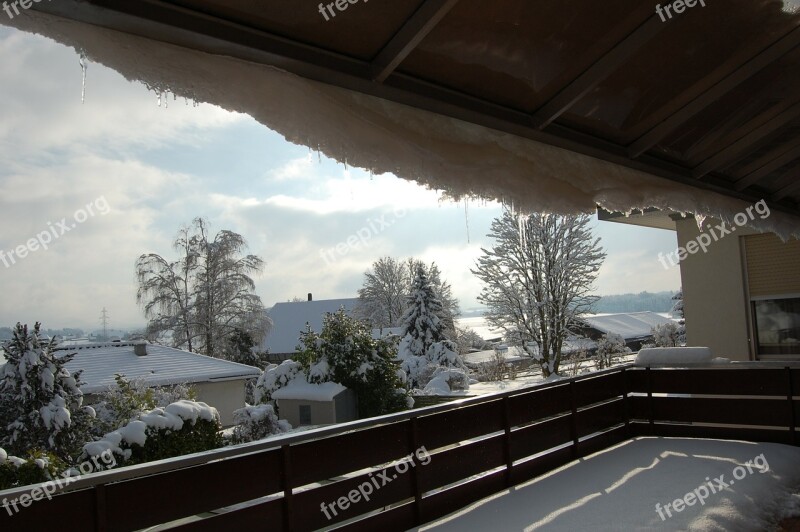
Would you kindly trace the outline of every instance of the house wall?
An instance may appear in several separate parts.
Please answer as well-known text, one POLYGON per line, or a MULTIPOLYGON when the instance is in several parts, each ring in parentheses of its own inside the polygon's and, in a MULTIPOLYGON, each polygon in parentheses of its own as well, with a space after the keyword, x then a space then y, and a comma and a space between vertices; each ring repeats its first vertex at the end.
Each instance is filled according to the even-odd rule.
POLYGON ((358 419, 358 413, 357 398, 355 393, 352 389, 348 389, 334 397, 335 407, 335 422, 342 423, 358 419))
MULTIPOLYGON (((684 298, 684 310, 686 322, 686 338, 688 346, 702 346, 711 348, 713 356, 743 361, 751 360, 748 308, 741 237, 755 232, 739 226, 736 231, 708 244, 706 252, 698 251, 694 254, 689 254, 680 264, 684 298)), ((678 245, 684 247, 699 236, 700 232, 694 219, 677 220, 678 245)), ((705 222, 716 225, 715 221, 705 222)))
POLYGON ((245 380, 232 380, 230 381, 195 383, 193 386, 197 392, 197 400, 204 402, 218 410, 221 418, 221 423, 223 427, 228 427, 233 425, 233 411, 245 407, 245 380))
POLYGON ((285 399, 278 399, 277 402, 279 418, 287 421, 294 427, 300 426, 299 405, 311 405, 311 425, 332 424, 336 422, 336 414, 335 401, 316 401, 285 399))

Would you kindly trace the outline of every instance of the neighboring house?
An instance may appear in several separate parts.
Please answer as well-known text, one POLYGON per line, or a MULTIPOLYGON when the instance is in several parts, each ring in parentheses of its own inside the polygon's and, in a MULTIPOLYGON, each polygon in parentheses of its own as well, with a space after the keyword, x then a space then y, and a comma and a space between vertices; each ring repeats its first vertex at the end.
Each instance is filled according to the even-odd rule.
MULTIPOLYGON (((319 333, 322 329, 324 316, 328 313, 334 313, 343 307, 348 314, 352 313, 358 302, 358 298, 349 298, 325 300, 313 300, 310 293, 308 301, 292 302, 284 302, 275 304, 267 313, 272 322, 272 328, 260 346, 261 350, 269 353, 269 360, 273 362, 279 362, 293 357, 300 342, 301 332, 306 331, 306 324, 310 325, 312 331, 319 333)), ((402 331, 401 327, 392 328, 374 329, 372 333, 373 338, 378 338, 393 334, 399 335, 402 331)))
POLYGON ((613 333, 620 335, 624 340, 627 346, 634 351, 638 351, 643 343, 653 340, 652 329, 657 326, 676 322, 670 319, 649 311, 644 312, 609 314, 602 314, 582 318, 588 326, 581 331, 584 336, 596 341, 606 334, 613 333))
MULTIPOLYGON (((694 217, 685 217, 676 213, 653 211, 627 216, 598 210, 599 219, 675 231, 677 235, 676 248, 680 245, 682 260, 675 251, 668 256, 652 257, 653 268, 680 267, 683 288, 687 346, 709 347, 715 355, 740 361, 755 360, 800 360, 800 241, 794 239, 784 242, 774 234, 756 232, 748 227, 727 223, 726 232, 719 228, 722 222, 707 218, 702 234, 694 217)), ((761 209, 755 217, 766 218, 769 214, 761 209)))
POLYGON ((320 384, 313 384, 296 379, 286 386, 274 392, 271 397, 276 401, 280 418, 286 420, 294 427, 305 425, 317 425, 341 423, 357 419, 357 400, 354 392, 340 384, 332 382, 327 382, 320 384))
POLYGON ((60 345, 56 348, 56 355, 76 353, 74 357, 65 367, 71 372, 83 371, 81 379, 85 383, 81 387, 88 403, 94 402, 98 394, 115 386, 114 376, 119 373, 129 380, 140 379, 149 386, 169 385, 183 383, 191 385, 197 391, 197 399, 214 407, 219 411, 223 427, 233 426, 233 411, 245 406, 245 384, 247 380, 258 377, 261 373, 258 368, 159 345, 145 344, 143 350, 145 354, 140 356, 134 352, 135 344, 130 342, 87 344, 66 346, 60 345))

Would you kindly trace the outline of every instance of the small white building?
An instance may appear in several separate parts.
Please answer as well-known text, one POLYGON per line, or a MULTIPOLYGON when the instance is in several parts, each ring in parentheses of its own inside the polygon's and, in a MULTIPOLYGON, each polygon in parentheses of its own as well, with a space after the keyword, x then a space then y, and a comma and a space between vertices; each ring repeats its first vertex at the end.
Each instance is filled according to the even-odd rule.
POLYGON ((312 384, 300 379, 295 379, 286 386, 272 393, 272 398, 276 400, 280 419, 284 419, 295 427, 303 425, 319 425, 348 422, 358 418, 357 399, 354 392, 340 384, 332 382, 327 382, 320 384, 312 384))
POLYGON ((248 379, 256 378, 262 373, 258 368, 159 345, 147 344, 136 346, 131 342, 114 342, 60 346, 56 347, 56 357, 60 354, 76 353, 73 359, 65 366, 72 373, 82 370, 81 380, 85 383, 80 387, 90 403, 94 396, 115 386, 115 375, 120 374, 129 380, 139 379, 151 387, 184 383, 190 385, 197 391, 197 399, 218 409, 223 427, 233 425, 233 411, 245 406, 245 385, 248 379), (135 347, 139 347, 140 355, 136 354, 135 347))

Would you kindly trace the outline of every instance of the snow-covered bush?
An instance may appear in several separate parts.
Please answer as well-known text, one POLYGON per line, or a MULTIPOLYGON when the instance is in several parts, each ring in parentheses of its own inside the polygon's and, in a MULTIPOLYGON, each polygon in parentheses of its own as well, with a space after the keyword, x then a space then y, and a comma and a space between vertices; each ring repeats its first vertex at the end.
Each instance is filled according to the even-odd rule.
POLYGON ((606 333, 597 342, 596 358, 597 370, 611 367, 613 360, 613 355, 623 354, 631 352, 621 335, 614 333, 606 333))
POLYGON ((469 389, 469 377, 466 371, 461 369, 453 368, 438 367, 433 373, 422 393, 435 395, 442 394, 446 395, 454 391, 464 391, 469 389))
POLYGON ((99 402, 93 406, 97 414, 97 422, 94 430, 96 434, 101 435, 125 425, 139 415, 157 407, 165 407, 170 404, 185 399, 196 400, 196 392, 192 387, 186 384, 179 384, 156 387, 151 387, 142 379, 127 380, 122 374, 116 374, 115 379, 116 385, 99 395, 99 402))
POLYGON ((15 455, 22 455, 33 449, 40 449, 51 452, 67 463, 71 463, 80 451, 80 447, 89 437, 95 414, 93 409, 83 406, 83 395, 80 389, 80 371, 73 375, 63 366, 73 358, 74 354, 58 357, 54 356, 54 342, 44 343, 40 336, 40 325, 37 321, 32 332, 17 322, 13 340, 3 347, 7 363, 0 368, 0 447, 15 455))
POLYGON ((54 480, 61 471, 67 469, 67 465, 54 454, 41 451, 28 451, 26 459, 8 455, 4 449, 0 448, 0 490, 41 483, 54 480))
POLYGON ((651 331, 653 336, 653 340, 656 347, 680 347, 680 342, 678 325, 672 322, 669 323, 656 325, 651 331))
POLYGON ((254 392, 254 399, 257 404, 272 402, 272 393, 285 386, 299 374, 304 370, 301 364, 290 359, 283 361, 280 365, 270 364, 257 380, 254 392))
POLYGON ((216 409, 204 403, 187 400, 180 400, 162 408, 157 408, 141 414, 124 426, 107 434, 97 441, 86 443, 83 447, 85 457, 97 456, 109 450, 127 465, 141 463, 210 450, 221 447, 223 443, 220 433, 219 415, 216 409))
POLYGON ((302 364, 304 375, 296 378, 306 378, 310 383, 335 382, 353 390, 357 396, 360 419, 399 411, 408 408, 407 396, 402 388, 403 382, 395 361, 397 354, 393 343, 384 339, 374 339, 368 326, 363 322, 349 316, 341 309, 335 313, 329 313, 324 317, 322 331, 318 334, 310 330, 301 333, 302 350, 298 358, 302 364))
POLYGON ((236 424, 230 436, 230 443, 233 444, 245 443, 259 440, 271 435, 288 431, 293 427, 285 420, 279 420, 272 405, 268 404, 253 405, 248 405, 233 412, 234 423, 236 424))

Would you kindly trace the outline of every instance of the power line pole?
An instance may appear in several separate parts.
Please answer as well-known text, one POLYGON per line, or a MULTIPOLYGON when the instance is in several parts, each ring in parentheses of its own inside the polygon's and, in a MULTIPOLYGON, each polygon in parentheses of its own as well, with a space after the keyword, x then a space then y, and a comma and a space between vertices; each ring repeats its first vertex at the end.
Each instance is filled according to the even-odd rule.
POLYGON ((102 324, 103 328, 103 341, 108 342, 108 336, 107 329, 109 317, 107 311, 105 307, 103 307, 101 316, 100 320, 102 324))

